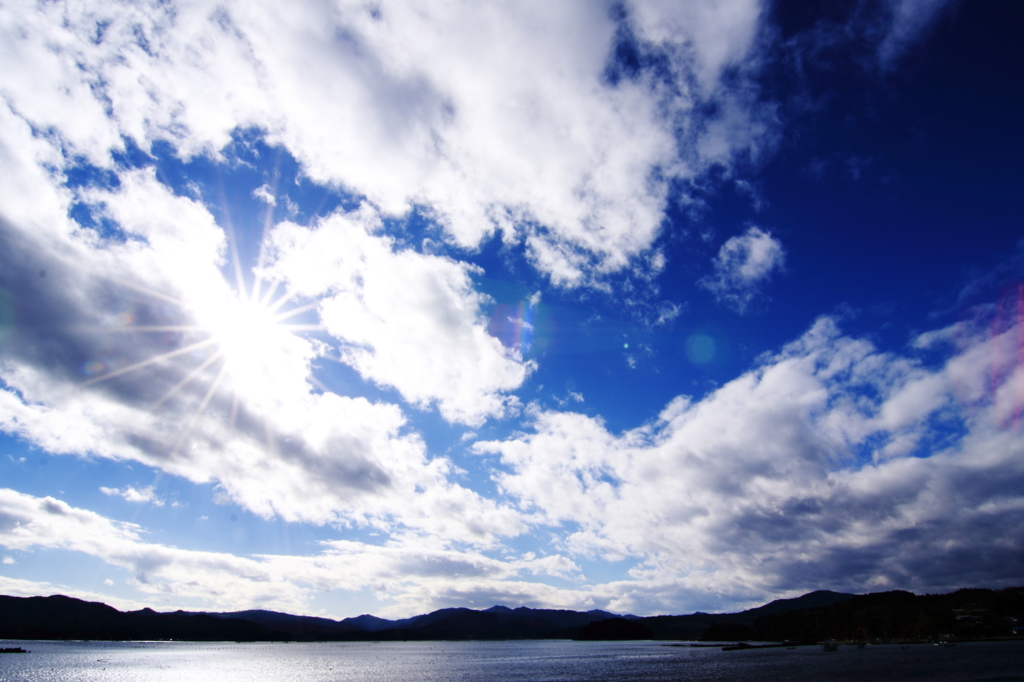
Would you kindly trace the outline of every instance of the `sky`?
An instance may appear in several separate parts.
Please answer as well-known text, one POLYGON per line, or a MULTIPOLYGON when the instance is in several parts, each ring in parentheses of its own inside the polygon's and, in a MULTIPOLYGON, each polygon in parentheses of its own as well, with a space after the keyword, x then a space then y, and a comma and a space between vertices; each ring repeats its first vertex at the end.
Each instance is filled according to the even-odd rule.
POLYGON ((230 611, 257 608, 338 618, 368 613, 396 619, 445 607, 531 606, 648 615, 735 610, 815 590, 933 592, 1024 584, 1024 211, 1021 201, 1024 6, 1011 0, 687 0, 461 2, 457 0, 8 1, 0 4, 0 357, 0 593, 25 596, 60 593, 131 609, 230 611))

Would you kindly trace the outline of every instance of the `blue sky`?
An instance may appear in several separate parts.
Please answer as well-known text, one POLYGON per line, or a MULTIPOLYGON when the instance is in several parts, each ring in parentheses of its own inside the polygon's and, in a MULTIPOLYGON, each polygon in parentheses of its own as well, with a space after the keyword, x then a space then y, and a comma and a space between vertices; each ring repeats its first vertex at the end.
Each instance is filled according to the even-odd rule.
POLYGON ((733 610, 818 589, 935 591, 1020 584, 1024 570, 1024 290, 1020 196, 1021 10, 1014 2, 933 0, 490 3, 304 1, 292 3, 7 3, 0 15, 0 323, 0 594, 68 594, 130 608, 233 610, 260 608, 325 615, 401 617, 449 606, 521 605, 648 614, 733 610))

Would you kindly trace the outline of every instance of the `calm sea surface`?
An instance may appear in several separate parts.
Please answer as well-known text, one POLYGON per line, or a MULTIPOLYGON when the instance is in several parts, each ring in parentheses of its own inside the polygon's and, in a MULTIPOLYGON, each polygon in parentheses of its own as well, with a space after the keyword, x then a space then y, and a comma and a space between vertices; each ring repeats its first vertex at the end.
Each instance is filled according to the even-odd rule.
POLYGON ((827 653, 816 647, 724 652, 719 649, 666 646, 664 642, 575 642, 569 641, 264 644, 148 642, 0 642, 0 647, 20 646, 32 652, 27 654, 0 654, 0 678, 3 682, 104 681, 255 680, 273 682, 286 680, 420 682, 668 680, 718 681, 735 680, 790 681, 857 680, 1024 681, 1024 642, 959 644, 954 647, 879 645, 860 650, 851 646, 827 653))

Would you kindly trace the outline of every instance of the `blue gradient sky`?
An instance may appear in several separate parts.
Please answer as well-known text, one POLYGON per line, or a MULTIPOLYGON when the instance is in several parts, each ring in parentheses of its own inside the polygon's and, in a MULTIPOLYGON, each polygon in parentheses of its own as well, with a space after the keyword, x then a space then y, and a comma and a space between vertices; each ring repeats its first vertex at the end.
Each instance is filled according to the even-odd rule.
POLYGON ((736 609, 817 589, 927 591, 1020 584, 1024 570, 1024 306, 1020 172, 1024 11, 1013 1, 863 0, 840 3, 736 0, 666 3, 289 3, 11 4, 0 9, 0 168, 0 592, 19 595, 65 593, 128 608, 235 610, 259 608, 342 617, 368 612, 394 618, 450 606, 521 605, 653 614, 736 609))

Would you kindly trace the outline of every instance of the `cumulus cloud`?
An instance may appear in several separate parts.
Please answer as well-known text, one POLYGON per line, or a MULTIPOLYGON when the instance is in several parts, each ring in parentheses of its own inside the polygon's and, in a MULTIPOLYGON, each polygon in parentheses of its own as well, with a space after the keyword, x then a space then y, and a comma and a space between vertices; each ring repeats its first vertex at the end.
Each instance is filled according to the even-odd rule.
POLYGON ((128 585, 139 593, 137 600, 90 592, 67 586, 0 576, 0 592, 17 595, 64 594, 91 601, 102 601, 124 610, 139 608, 225 610, 260 608, 315 615, 313 600, 325 592, 370 590, 382 604, 378 616, 400 618, 451 606, 489 607, 495 604, 523 605, 536 608, 613 609, 630 602, 622 596, 633 592, 635 581, 589 584, 578 565, 563 554, 510 556, 498 559, 476 551, 454 548, 435 537, 398 534, 381 546, 349 541, 324 541, 319 552, 302 556, 264 555, 241 557, 225 553, 186 550, 146 541, 142 527, 114 521, 49 497, 42 498, 0 488, 0 545, 20 551, 43 552, 54 549, 86 554, 129 573, 128 585), (559 588, 537 577, 568 583, 559 588))
POLYGON ((616 6, 591 2, 498 4, 393 2, 374 7, 360 1, 325 5, 309 0, 282 7, 268 2, 84 3, 72 7, 24 2, 7 4, 0 15, 6 68, 0 88, 19 115, 39 130, 52 130, 70 150, 106 167, 125 137, 148 149, 154 140, 167 140, 183 155, 219 152, 237 127, 257 127, 299 159, 310 178, 361 193, 387 215, 405 214, 415 204, 429 207, 453 242, 472 249, 499 228, 507 239, 524 242, 534 263, 556 283, 575 285, 620 268, 653 245, 674 180, 690 180, 712 165, 730 164, 732 155, 759 146, 771 127, 771 116, 756 106, 742 66, 751 54, 762 12, 756 0, 675 4, 643 0, 616 6), (625 66, 616 62, 621 47, 641 56, 625 66))
POLYGON ((187 551, 145 542, 140 537, 140 528, 132 524, 114 522, 93 512, 73 507, 52 497, 40 498, 0 488, 0 543, 7 547, 20 550, 61 549, 88 554, 131 572, 135 586, 144 594, 156 595, 166 592, 173 594, 183 604, 192 600, 216 603, 222 598, 235 599, 242 603, 267 603, 282 607, 294 607, 302 604, 301 589, 263 566, 256 560, 218 553, 187 551))
MULTIPOLYGON (((83 553, 130 572, 132 586, 145 597, 161 602, 168 607, 236 610, 242 608, 269 608, 296 613, 309 613, 313 596, 324 591, 373 589, 381 600, 392 603, 386 614, 407 616, 422 612, 424 606, 449 606, 458 602, 437 593, 457 577, 463 591, 504 591, 529 592, 537 603, 552 589, 517 579, 521 576, 551 576, 576 580, 581 573, 577 564, 561 555, 498 560, 478 552, 453 549, 440 539, 418 535, 398 536, 383 546, 344 541, 324 541, 321 553, 304 556, 259 555, 245 558, 224 553, 185 550, 146 541, 140 526, 114 521, 51 497, 42 498, 0 488, 0 545, 19 551, 58 549, 83 553)), ((0 577, 0 588, 9 594, 36 594, 54 591, 54 586, 0 577)), ((81 598, 107 600, 96 595, 61 591, 81 598)), ((573 600, 571 589, 563 591, 562 601, 573 600)))
POLYGON ((268 184, 262 185, 252 192, 252 196, 271 206, 277 206, 277 200, 275 196, 271 191, 268 184))
MULTIPOLYGON (((472 266, 441 253, 464 255, 499 233, 557 286, 602 286, 610 274, 636 268, 657 272, 666 262, 655 246, 668 203, 714 166, 728 174, 736 156, 754 157, 772 141, 776 120, 754 88, 763 5, 755 0, 513 3, 253 1, 41 3, 15 0, 0 11, 0 299, 11 302, 0 329, 0 428, 50 453, 134 460, 195 482, 214 482, 219 495, 264 516, 300 522, 372 525, 393 534, 393 545, 329 544, 315 557, 243 557, 181 550, 143 541, 142 530, 51 499, 0 490, 0 537, 8 548, 82 551, 130 571, 140 591, 233 608, 242 603, 302 612, 312 589, 368 585, 406 611, 474 599, 646 612, 712 592, 739 601, 811 584, 946 585, 977 567, 1019 566, 1019 475, 1009 455, 1018 444, 1010 380, 980 381, 987 342, 978 341, 938 371, 875 350, 822 322, 781 354, 701 400, 676 399, 654 424, 616 436, 594 417, 552 412, 537 413, 534 433, 475 446, 502 457, 496 482, 521 510, 453 482, 459 471, 446 457, 432 457, 398 404, 330 393, 312 379, 313 363, 331 356, 414 407, 473 428, 518 411, 517 391, 536 366, 489 335, 472 266), (282 205, 294 221, 270 226, 258 276, 282 288, 279 309, 269 310, 223 276, 229 252, 225 234, 203 202, 173 193, 152 170, 128 169, 119 152, 164 143, 181 160, 203 154, 216 164, 241 129, 297 158, 301 182, 357 196, 364 204, 303 226, 296 206, 264 184, 250 194, 267 208, 282 205), (497 560, 484 552, 535 523, 576 525, 557 556, 497 560), (527 574, 581 581, 576 555, 640 558, 627 582, 565 590, 526 581, 527 574), (417 208, 447 245, 420 254, 384 232, 381 223, 417 208), (318 316, 314 337, 294 333, 273 316, 306 307, 318 316), (86 164, 110 182, 79 187, 68 176, 86 164), (996 540, 983 531, 995 526, 1014 531, 996 540), (100 226, 73 219, 84 206, 100 226), (939 427, 961 422, 967 435, 939 427)), ((785 260, 781 243, 753 226, 723 245, 703 286, 724 304, 746 313, 785 260)), ((936 0, 894 0, 890 53, 895 54, 939 14, 936 0)), ((131 501, 159 503, 153 488, 103 489, 131 501)), ((670 323, 683 309, 673 303, 658 309, 656 325, 670 323)))
POLYGON ((536 363, 523 361, 516 350, 507 351, 498 339, 488 333, 483 308, 488 298, 475 292, 470 276, 474 271, 469 265, 446 258, 398 248, 388 237, 376 235, 383 227, 375 211, 365 206, 354 214, 335 214, 308 229, 288 222, 277 225, 270 237, 272 266, 268 270, 300 296, 319 300, 320 317, 327 331, 343 342, 340 360, 354 367, 365 379, 396 388, 407 402, 424 407, 436 401, 443 416, 450 421, 479 426, 487 417, 500 417, 517 404, 515 398, 503 394, 520 386, 536 363))
POLYGON ((969 584, 1009 585, 1019 580, 1024 524, 1024 464, 1019 456, 1024 439, 1016 419, 1014 394, 1024 382, 1024 367, 1004 371, 995 386, 985 382, 994 347, 1016 330, 991 338, 976 338, 941 367, 927 368, 910 358, 879 352, 868 342, 843 336, 830 318, 822 318, 801 338, 756 368, 697 401, 681 396, 668 405, 655 423, 616 436, 599 419, 574 413, 538 413, 533 432, 509 440, 476 443, 477 452, 499 453, 505 469, 494 476, 501 489, 554 527, 566 527, 559 543, 571 553, 617 559, 634 556, 642 561, 629 574, 643 588, 615 603, 619 609, 644 612, 711 593, 739 605, 780 593, 799 593, 813 588, 942 590, 969 584))
MULTIPOLYGON (((261 515, 313 522, 393 524, 486 544, 526 528, 516 512, 451 481, 450 460, 430 457, 398 405, 320 392, 310 375, 314 360, 333 356, 417 408, 438 410, 446 420, 472 426, 517 412, 516 390, 535 367, 488 334, 471 266, 449 258, 410 251, 380 232, 380 220, 421 207, 449 243, 472 250, 500 229, 505 241, 522 243, 533 263, 555 283, 571 286, 595 281, 651 251, 673 183, 684 182, 760 142, 764 112, 742 102, 747 76, 719 77, 748 58, 760 14, 753 0, 734 0, 727 9, 709 2, 683 12, 654 2, 612 6, 587 2, 452 7, 445 3, 294 3, 285 10, 273 3, 89 3, 67 6, 14 1, 0 8, 0 145, 0 285, 8 294, 17 324, 0 349, 0 426, 49 452, 135 460, 196 482, 216 482, 221 494, 261 515), (291 306, 313 305, 329 342, 291 333, 222 276, 229 257, 226 236, 202 201, 173 193, 152 170, 127 169, 120 154, 131 144, 148 151, 159 141, 182 159, 204 154, 216 163, 238 130, 250 130, 296 157, 303 179, 365 197, 364 208, 305 226, 286 222, 271 230, 270 256, 258 277, 277 277, 291 306), (108 178, 98 186, 69 183, 68 172, 85 164, 108 178), (76 221, 74 209, 88 209, 98 227, 76 221), (638 64, 621 62, 622 49, 640 51, 638 64)), ((264 204, 284 203, 266 184, 252 194, 264 204)), ((145 497, 144 491, 117 490, 125 498, 145 497)))
MULTIPOLYGON (((398 523, 487 542, 496 535, 517 533, 523 526, 513 513, 448 480, 449 462, 443 458, 428 459, 421 438, 405 430, 405 418, 398 406, 312 390, 311 363, 323 346, 294 333, 248 304, 245 292, 233 291, 221 273, 226 251, 226 237, 201 202, 172 194, 150 171, 120 171, 118 188, 69 191, 45 168, 55 151, 4 105, 0 108, 0 154, 8 171, 0 179, 0 283, 12 305, 14 321, 0 349, 0 427, 50 452, 136 460, 197 482, 216 481, 225 495, 261 515, 316 522, 398 523), (66 216, 71 201, 84 202, 118 229, 109 234, 79 225, 66 216)), ((523 378, 526 366, 500 355, 486 358, 510 374, 495 387, 484 375, 470 395, 495 391, 523 378)), ((477 303, 458 266, 444 261, 455 287, 449 294, 452 304, 477 303)), ((470 304, 467 335, 476 334, 470 304)), ((493 414, 499 407, 483 407, 477 414, 493 414)))
POLYGON ((784 267, 785 253, 781 243, 774 236, 752 225, 745 233, 731 238, 722 245, 714 261, 714 274, 700 280, 699 284, 713 294, 718 301, 742 314, 750 310, 761 294, 762 288, 772 275, 784 267))

